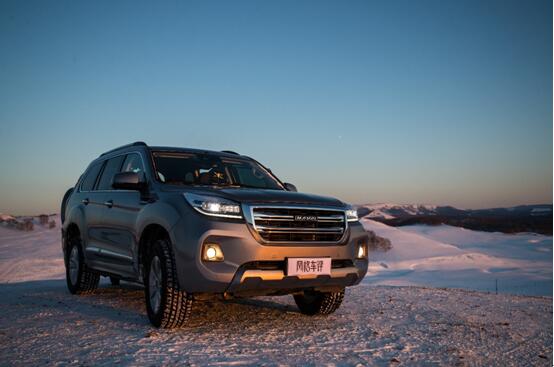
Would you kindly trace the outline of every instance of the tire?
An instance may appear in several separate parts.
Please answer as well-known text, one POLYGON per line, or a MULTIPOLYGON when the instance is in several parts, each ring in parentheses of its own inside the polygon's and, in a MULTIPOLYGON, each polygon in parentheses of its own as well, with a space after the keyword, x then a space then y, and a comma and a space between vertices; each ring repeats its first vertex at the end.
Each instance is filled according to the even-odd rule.
POLYGON ((120 286, 120 279, 115 277, 110 276, 110 281, 112 286, 120 286))
POLYGON ((88 268, 84 261, 80 240, 79 238, 69 238, 67 242, 68 242, 65 265, 66 269, 66 280, 69 291, 73 294, 83 294, 92 293, 98 286, 100 275, 88 268))
POLYGON ((308 315, 326 315, 335 312, 340 306, 344 298, 344 288, 342 291, 325 293, 316 291, 304 291, 304 293, 300 295, 294 295, 294 299, 301 313, 308 315))
POLYGON ((145 283, 145 298, 149 320, 154 326, 164 328, 176 328, 184 326, 192 313, 192 307, 193 301, 192 297, 179 287, 175 262, 170 242, 163 239, 154 242, 146 259, 144 285, 145 283))

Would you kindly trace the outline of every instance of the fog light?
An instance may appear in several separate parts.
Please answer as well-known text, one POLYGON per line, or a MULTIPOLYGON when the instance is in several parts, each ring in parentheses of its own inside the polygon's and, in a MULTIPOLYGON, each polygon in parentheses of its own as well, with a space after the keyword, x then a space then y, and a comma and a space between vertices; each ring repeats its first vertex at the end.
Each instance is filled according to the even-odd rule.
POLYGON ((208 260, 212 260, 216 258, 217 252, 215 248, 213 247, 208 247, 206 251, 206 256, 208 260))
POLYGON ((219 245, 214 243, 206 243, 208 244, 204 244, 203 254, 202 259, 205 261, 217 262, 218 261, 223 261, 224 259, 223 253, 219 245))
POLYGON ((362 259, 367 257, 367 248, 365 244, 366 243, 359 243, 358 247, 357 256, 358 259, 362 259))

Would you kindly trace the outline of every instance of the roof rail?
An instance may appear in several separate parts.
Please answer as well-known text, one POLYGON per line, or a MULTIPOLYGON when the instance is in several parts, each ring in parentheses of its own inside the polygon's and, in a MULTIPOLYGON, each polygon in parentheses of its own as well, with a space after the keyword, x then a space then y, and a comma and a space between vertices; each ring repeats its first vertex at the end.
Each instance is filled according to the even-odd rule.
POLYGON ((223 150, 220 152, 225 153, 236 155, 240 155, 240 154, 234 151, 228 150, 223 150))
POLYGON ((135 142, 118 147, 110 150, 101 154, 100 156, 104 156, 105 155, 116 151, 121 149, 130 147, 135 146, 147 146, 146 142, 138 141, 136 142, 135 142))

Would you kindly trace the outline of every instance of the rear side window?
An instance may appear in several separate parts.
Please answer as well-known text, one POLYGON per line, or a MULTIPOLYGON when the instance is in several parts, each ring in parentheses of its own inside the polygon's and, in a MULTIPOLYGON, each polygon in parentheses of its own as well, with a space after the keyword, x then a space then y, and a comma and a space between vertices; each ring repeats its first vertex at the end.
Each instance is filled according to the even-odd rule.
POLYGON ((125 156, 122 155, 108 160, 105 165, 105 167, 100 178, 97 190, 112 190, 112 183, 114 175, 119 172, 123 162, 125 156))
POLYGON ((85 176, 82 182, 81 186, 81 190, 84 191, 89 191, 93 190, 96 180, 102 166, 102 164, 101 163, 97 163, 90 167, 85 176))

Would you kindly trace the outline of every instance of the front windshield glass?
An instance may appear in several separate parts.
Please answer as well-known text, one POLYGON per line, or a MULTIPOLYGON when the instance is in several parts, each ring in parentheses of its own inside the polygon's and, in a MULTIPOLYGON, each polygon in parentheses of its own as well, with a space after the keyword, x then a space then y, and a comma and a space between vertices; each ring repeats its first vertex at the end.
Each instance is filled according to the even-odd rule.
POLYGON ((245 159, 219 156, 212 154, 169 152, 152 152, 158 178, 162 182, 167 184, 186 185, 229 186, 280 190, 284 190, 279 182, 261 166, 253 161, 245 159))

